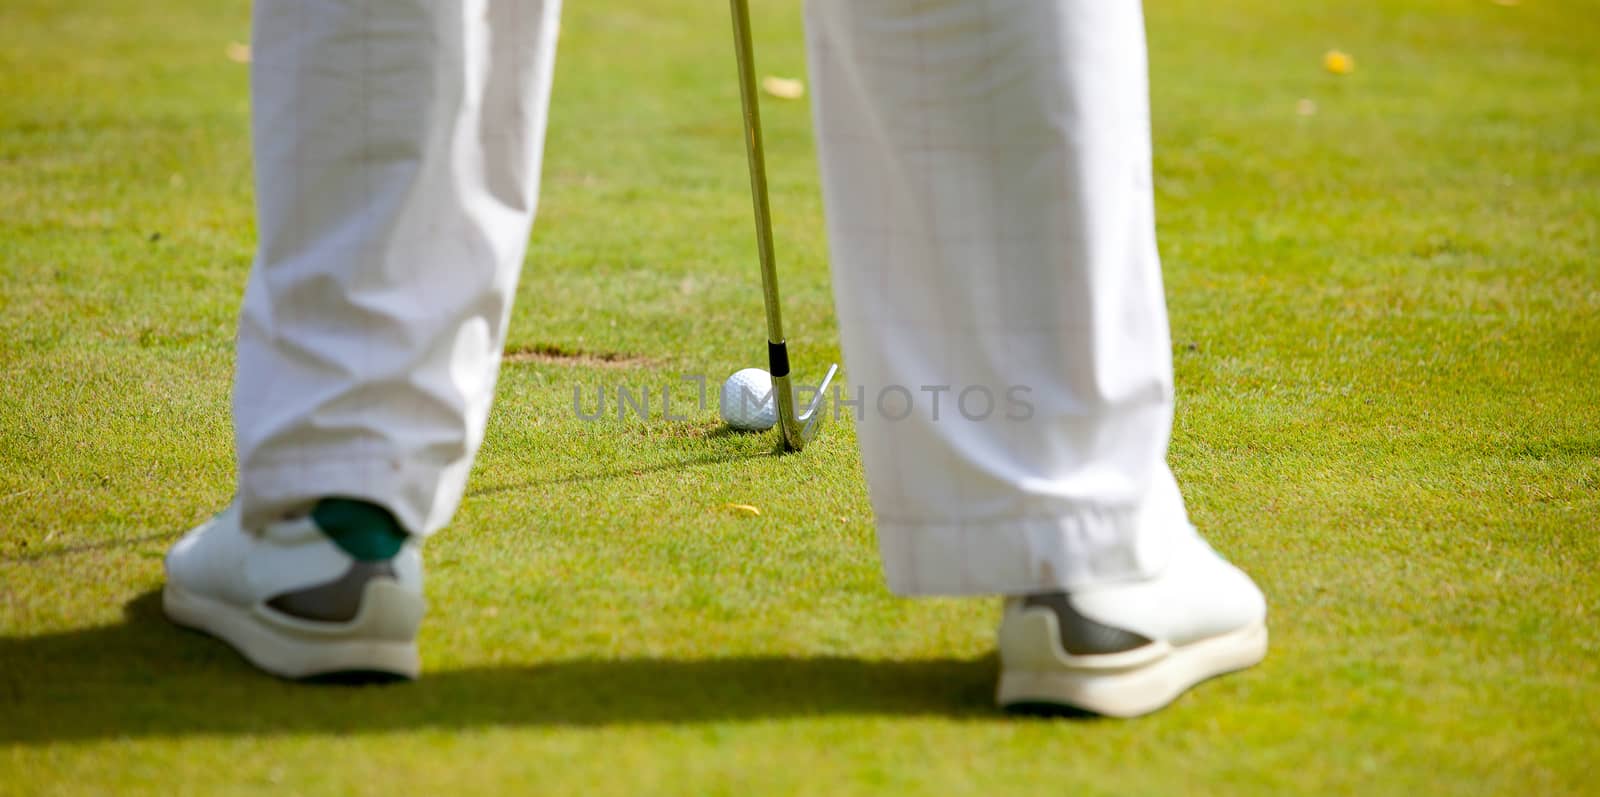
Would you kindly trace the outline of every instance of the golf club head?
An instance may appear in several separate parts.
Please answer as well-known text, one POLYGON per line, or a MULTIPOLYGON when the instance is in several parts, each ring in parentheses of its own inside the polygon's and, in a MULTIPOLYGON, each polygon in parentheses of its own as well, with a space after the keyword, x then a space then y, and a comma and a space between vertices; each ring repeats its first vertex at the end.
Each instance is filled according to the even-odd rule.
POLYGON ((784 450, 798 452, 818 434, 825 413, 821 411, 825 397, 838 368, 837 364, 832 364, 804 413, 796 413, 794 393, 789 375, 774 378, 774 391, 777 402, 778 425, 784 450))

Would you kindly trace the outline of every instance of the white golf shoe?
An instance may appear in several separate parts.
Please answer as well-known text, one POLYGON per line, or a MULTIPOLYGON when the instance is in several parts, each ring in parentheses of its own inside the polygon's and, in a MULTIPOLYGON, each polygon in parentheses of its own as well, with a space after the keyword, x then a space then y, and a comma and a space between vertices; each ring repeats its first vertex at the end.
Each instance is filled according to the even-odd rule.
POLYGON ((293 679, 349 673, 415 678, 420 669, 416 638, 424 611, 421 558, 416 544, 408 539, 394 556, 372 561, 357 560, 332 541, 310 517, 283 520, 256 531, 241 529, 239 511, 231 507, 177 541, 166 557, 167 582, 163 594, 164 613, 175 623, 206 632, 230 644, 254 665, 271 674, 293 679))
POLYGON ((1267 649, 1266 606, 1261 592, 1246 574, 1226 561, 1192 531, 1183 537, 1164 571, 1150 580, 1110 584, 1076 591, 1007 598, 999 634, 1001 670, 996 702, 1008 709, 1067 707, 1115 717, 1132 717, 1162 708, 1199 681, 1251 666, 1263 660, 1267 649))

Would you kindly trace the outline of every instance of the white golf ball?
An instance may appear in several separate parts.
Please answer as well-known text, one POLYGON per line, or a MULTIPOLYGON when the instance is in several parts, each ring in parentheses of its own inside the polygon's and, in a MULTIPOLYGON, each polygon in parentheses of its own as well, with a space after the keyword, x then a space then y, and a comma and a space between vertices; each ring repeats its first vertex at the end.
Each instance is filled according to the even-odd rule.
POLYGON ((762 431, 772 428, 777 422, 776 398, 773 392, 773 383, 769 372, 759 368, 746 368, 735 373, 724 382, 721 388, 719 405, 721 417, 733 429, 744 431, 762 431))

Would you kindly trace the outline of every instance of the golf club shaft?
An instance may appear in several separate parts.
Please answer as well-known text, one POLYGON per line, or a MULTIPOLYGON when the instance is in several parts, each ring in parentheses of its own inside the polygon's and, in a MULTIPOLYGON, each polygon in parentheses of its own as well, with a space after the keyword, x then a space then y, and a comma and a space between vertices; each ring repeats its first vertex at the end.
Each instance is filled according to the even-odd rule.
MULTIPOLYGON (((782 347, 784 341, 771 226, 771 218, 765 164, 748 0, 730 0, 734 32, 748 161, 768 331, 769 344, 782 347)), ((788 370, 785 366, 781 375, 777 369, 778 363, 773 363, 773 377, 786 376, 788 370)))
POLYGON ((768 332, 769 369, 773 380, 773 391, 777 412, 777 423, 784 448, 798 452, 805 444, 805 429, 795 409, 786 344, 782 328, 781 309, 772 236, 770 211, 750 18, 747 0, 730 0, 751 186, 768 332))

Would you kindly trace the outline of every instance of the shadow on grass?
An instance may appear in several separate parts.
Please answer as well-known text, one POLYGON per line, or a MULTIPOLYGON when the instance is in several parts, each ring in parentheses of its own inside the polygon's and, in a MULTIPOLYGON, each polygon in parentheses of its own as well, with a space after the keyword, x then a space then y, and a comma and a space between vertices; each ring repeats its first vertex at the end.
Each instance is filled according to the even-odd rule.
POLYGON ((772 452, 717 454, 638 467, 628 466, 569 475, 533 479, 517 483, 492 485, 471 489, 467 493, 467 497, 474 498, 489 496, 514 491, 524 491, 540 487, 603 481, 636 477, 663 472, 678 472, 686 469, 767 458, 784 454, 780 441, 772 452))
POLYGON ((173 542, 184 532, 180 531, 171 531, 128 538, 76 544, 63 546, 58 548, 0 555, 0 562, 29 562, 87 552, 123 548, 131 548, 148 542, 173 542))
POLYGON ((696 660, 565 660, 536 665, 433 672, 416 682, 358 687, 288 683, 258 674, 220 642, 171 626, 161 615, 159 593, 151 591, 128 603, 122 624, 60 634, 0 640, 0 744, 38 744, 99 739, 207 735, 335 734, 508 726, 597 726, 650 723, 668 724, 850 714, 961 717, 995 716, 991 697, 996 664, 991 658, 890 661, 828 657, 806 658, 761 657, 696 660))

